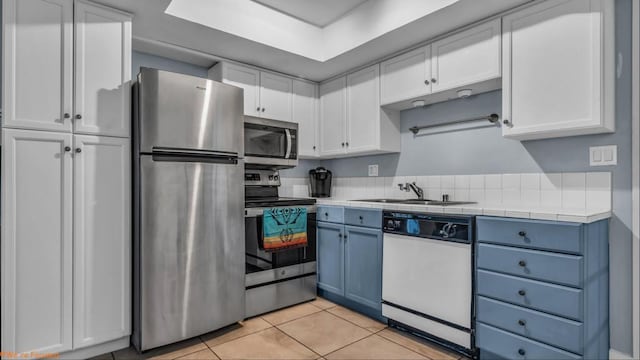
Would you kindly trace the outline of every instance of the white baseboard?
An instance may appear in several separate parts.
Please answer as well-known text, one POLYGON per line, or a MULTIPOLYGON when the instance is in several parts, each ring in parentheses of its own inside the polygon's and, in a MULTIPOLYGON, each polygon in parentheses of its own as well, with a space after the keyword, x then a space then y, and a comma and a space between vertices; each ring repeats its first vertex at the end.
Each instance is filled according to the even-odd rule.
POLYGON ((613 349, 610 349, 609 352, 609 359, 612 360, 634 360, 632 356, 613 349))
POLYGON ((62 353, 60 355, 60 359, 88 359, 100 355, 108 353, 129 347, 130 343, 130 336, 125 336, 125 337, 105 343, 80 349, 62 353))

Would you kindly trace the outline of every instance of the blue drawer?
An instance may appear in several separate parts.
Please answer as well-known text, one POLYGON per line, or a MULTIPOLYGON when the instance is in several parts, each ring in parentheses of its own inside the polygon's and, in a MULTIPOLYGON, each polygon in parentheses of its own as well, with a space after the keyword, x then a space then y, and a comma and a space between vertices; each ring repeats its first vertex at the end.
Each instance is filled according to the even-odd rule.
POLYGON ((581 356, 535 341, 496 328, 485 324, 479 323, 477 329, 476 345, 482 350, 491 353, 491 356, 483 357, 483 360, 487 358, 494 358, 493 355, 506 359, 528 359, 547 360, 580 359, 581 356))
POLYGON ((498 301, 482 297, 478 297, 477 310, 477 320, 482 322, 517 334, 528 338, 542 342, 580 354, 583 348, 583 325, 582 323, 566 319, 498 301))
POLYGON ((477 293, 480 295, 522 306, 581 321, 583 316, 583 291, 576 289, 563 286, 496 273, 483 270, 477 270, 477 293))
POLYGON ((583 250, 581 238, 582 228, 581 224, 565 222, 529 220, 505 218, 483 217, 477 217, 477 241, 484 242, 502 244, 537 249, 582 254, 583 250))
POLYGON ((347 208, 345 208, 344 213, 344 223, 348 225, 360 226, 374 228, 382 228, 382 210, 378 209, 347 208))
POLYGON ((478 244, 477 267, 483 269, 496 271, 524 277, 578 287, 582 287, 582 278, 583 260, 582 256, 555 253, 495 245, 487 244, 478 244))
POLYGON ((321 221, 337 223, 344 223, 344 207, 328 206, 317 206, 317 221, 321 221))

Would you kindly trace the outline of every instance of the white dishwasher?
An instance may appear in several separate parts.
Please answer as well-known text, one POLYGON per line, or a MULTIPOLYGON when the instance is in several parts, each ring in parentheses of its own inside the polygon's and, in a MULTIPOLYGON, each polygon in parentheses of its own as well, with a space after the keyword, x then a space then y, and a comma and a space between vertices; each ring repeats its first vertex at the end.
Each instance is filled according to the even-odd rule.
POLYGON ((475 217, 471 216, 453 216, 385 211, 384 216, 382 314, 389 319, 390 325, 419 335, 465 355, 473 355, 474 351, 473 325, 474 307, 472 298, 473 288, 473 246, 475 217))

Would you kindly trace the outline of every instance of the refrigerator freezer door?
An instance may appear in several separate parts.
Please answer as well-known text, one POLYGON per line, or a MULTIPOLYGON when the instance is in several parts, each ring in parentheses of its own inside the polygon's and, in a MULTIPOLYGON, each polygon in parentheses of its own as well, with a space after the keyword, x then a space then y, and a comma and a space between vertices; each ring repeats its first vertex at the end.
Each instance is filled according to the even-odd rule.
POLYGON ((212 150, 243 156, 244 133, 243 128, 243 90, 239 88, 207 79, 147 68, 142 68, 138 78, 136 105, 138 113, 134 118, 140 153, 151 153, 154 147, 181 149, 212 150))
POLYGON ((144 154, 140 159, 140 178, 142 186, 140 190, 140 220, 139 247, 140 295, 140 319, 141 327, 139 345, 142 351, 202 334, 244 319, 245 269, 243 165, 242 160, 236 164, 205 162, 181 162, 178 157, 162 158, 160 162, 144 154))

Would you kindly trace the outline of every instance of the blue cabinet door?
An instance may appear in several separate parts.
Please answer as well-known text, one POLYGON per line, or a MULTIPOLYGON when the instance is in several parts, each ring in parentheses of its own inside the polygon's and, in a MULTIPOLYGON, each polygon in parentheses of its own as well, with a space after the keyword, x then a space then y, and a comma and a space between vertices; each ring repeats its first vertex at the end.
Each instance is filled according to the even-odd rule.
POLYGON ((349 299, 370 307, 376 309, 381 309, 382 275, 382 230, 352 226, 345 226, 345 296, 349 299))
POLYGON ((344 246, 343 241, 344 229, 344 225, 324 222, 317 222, 317 269, 318 279, 317 284, 319 288, 344 297, 344 246))

